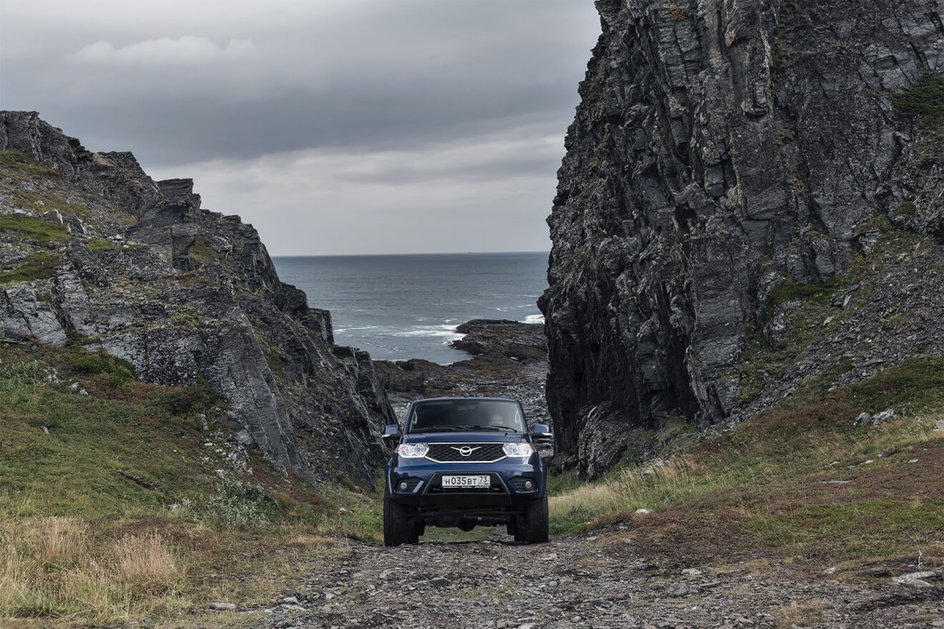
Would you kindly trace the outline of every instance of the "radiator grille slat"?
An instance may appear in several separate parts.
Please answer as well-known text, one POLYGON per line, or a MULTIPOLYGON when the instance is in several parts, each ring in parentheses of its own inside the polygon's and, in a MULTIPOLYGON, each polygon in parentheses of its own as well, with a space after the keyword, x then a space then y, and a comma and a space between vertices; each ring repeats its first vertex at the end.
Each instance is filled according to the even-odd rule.
POLYGON ((451 443, 447 444, 437 443, 429 445, 429 451, 426 456, 430 459, 439 462, 475 462, 480 463, 497 461, 505 458, 503 443, 488 442, 490 443, 451 443))

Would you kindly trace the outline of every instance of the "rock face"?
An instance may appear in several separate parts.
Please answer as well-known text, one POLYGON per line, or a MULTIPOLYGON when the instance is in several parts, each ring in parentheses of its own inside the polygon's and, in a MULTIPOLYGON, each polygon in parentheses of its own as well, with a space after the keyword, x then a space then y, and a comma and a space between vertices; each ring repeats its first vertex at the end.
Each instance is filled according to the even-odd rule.
POLYGON ((550 223, 552 240, 548 289, 541 301, 549 343, 548 399, 564 456, 591 475, 614 463, 646 431, 655 431, 679 418, 702 429, 731 415, 744 391, 733 369, 749 340, 771 322, 765 315, 776 287, 822 283, 845 268, 854 254, 867 252, 875 237, 869 220, 880 214, 920 232, 941 234, 944 180, 938 130, 904 115, 893 100, 894 94, 927 87, 944 71, 944 1, 928 0, 897 2, 709 0, 693 1, 597 0, 603 30, 579 90, 582 100, 569 131, 550 223))
POLYGON ((64 345, 69 337, 88 349, 101 349, 130 362, 142 380, 168 385, 187 385, 203 378, 215 386, 229 405, 227 420, 235 432, 244 432, 271 463, 311 480, 348 478, 369 481, 382 456, 378 433, 393 413, 365 352, 334 345, 329 312, 308 307, 305 293, 281 281, 256 231, 240 219, 200 209, 200 196, 193 193, 191 180, 152 181, 129 153, 92 153, 30 112, 0 112, 0 147, 9 158, 0 172, 0 238, 6 243, 2 263, 13 275, 0 275, 0 331, 4 337, 64 345), (16 166, 23 153, 37 162, 16 166), (59 221, 42 211, 55 206, 59 221))

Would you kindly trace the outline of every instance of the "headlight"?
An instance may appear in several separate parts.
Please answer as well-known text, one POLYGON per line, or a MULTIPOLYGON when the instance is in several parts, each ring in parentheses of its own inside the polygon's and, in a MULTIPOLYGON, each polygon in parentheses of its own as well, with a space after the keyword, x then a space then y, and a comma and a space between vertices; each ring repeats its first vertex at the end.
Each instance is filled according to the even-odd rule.
POLYGON ((421 458, 425 456, 429 449, 428 445, 423 443, 418 443, 414 444, 400 444, 397 448, 397 453, 405 458, 421 458))
POLYGON ((535 451, 532 445, 528 443, 505 443, 503 446, 504 453, 509 457, 528 457, 535 451))

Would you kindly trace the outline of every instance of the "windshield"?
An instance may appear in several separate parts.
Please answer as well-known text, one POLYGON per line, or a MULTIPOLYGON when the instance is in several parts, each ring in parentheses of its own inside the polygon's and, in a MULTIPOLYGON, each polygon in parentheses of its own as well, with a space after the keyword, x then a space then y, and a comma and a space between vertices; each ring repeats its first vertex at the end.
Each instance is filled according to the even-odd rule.
POLYGON ((527 428, 518 403, 512 401, 463 399, 459 400, 440 400, 417 403, 409 419, 407 433, 453 432, 464 431, 488 431, 525 433, 527 428))

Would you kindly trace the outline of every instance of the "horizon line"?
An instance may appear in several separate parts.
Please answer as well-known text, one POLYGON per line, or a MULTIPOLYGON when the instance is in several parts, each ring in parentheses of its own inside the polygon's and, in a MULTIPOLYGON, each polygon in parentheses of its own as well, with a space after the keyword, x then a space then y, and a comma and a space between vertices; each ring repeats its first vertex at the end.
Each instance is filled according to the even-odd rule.
POLYGON ((534 250, 529 251, 477 251, 455 252, 408 252, 390 253, 352 253, 330 254, 269 254, 273 258, 298 258, 331 257, 380 257, 403 256, 429 256, 452 255, 476 255, 499 254, 544 254, 549 255, 551 251, 534 250))

